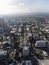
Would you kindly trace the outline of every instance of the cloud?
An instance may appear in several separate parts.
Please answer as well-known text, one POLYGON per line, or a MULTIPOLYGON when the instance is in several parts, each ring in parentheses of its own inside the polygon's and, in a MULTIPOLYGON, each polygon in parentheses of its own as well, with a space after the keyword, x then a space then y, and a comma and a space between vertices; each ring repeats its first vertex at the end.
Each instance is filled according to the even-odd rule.
POLYGON ((20 13, 18 14, 22 13, 20 14, 24 13, 28 13, 29 12, 29 8, 26 6, 25 5, 23 1, 22 3, 22 0, 21 1, 19 0, 15 1, 17 0, 0 0, 0 14, 13 14, 17 13, 15 14, 20 13), (13 4, 16 2, 18 4, 13 4))
POLYGON ((49 7, 48 0, 0 0, 0 14, 16 14, 14 13, 18 14, 19 13, 20 14, 33 12, 41 12, 44 11, 42 12, 47 11, 45 12, 49 11, 49 7))

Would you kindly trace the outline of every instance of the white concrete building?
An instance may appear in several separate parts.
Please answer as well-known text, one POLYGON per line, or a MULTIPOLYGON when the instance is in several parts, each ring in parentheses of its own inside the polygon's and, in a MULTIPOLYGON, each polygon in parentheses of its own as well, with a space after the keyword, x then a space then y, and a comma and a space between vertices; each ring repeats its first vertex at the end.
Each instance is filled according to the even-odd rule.
POLYGON ((36 41, 35 46, 36 47, 47 47, 48 46, 48 42, 43 40, 38 40, 40 41, 36 41))
POLYGON ((27 47, 23 47, 23 53, 22 51, 23 55, 24 56, 28 56, 29 54, 29 47, 25 46, 27 47))

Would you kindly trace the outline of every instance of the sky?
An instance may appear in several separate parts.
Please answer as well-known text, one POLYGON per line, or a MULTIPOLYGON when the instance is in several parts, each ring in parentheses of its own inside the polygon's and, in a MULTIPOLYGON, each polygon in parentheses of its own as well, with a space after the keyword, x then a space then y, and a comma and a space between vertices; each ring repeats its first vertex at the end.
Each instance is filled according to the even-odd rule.
POLYGON ((24 14, 38 12, 49 12, 49 0, 0 0, 0 15, 11 14, 24 14))

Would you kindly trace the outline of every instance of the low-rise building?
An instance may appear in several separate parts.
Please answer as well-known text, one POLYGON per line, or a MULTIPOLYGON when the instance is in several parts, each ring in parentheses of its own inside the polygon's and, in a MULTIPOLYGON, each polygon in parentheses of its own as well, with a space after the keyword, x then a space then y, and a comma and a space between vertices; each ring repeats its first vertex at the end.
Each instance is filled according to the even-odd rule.
POLYGON ((43 40, 38 40, 40 41, 36 41, 35 46, 35 47, 39 47, 37 48, 42 47, 48 47, 48 42, 43 40))
POLYGON ((38 33, 35 33, 34 32, 33 37, 35 40, 39 40, 40 38, 38 33))

